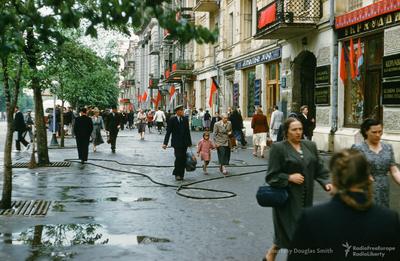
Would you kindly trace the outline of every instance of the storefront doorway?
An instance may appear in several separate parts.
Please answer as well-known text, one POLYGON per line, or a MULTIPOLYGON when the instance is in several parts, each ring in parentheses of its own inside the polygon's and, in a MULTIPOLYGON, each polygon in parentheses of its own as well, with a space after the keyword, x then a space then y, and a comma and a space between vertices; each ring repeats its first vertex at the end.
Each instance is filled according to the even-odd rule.
POLYGON ((315 103, 314 99, 315 81, 316 58, 313 53, 307 51, 303 51, 295 58, 294 63, 294 81, 293 96, 292 111, 299 112, 300 107, 303 105, 307 105, 309 109, 309 117, 315 117, 315 103))

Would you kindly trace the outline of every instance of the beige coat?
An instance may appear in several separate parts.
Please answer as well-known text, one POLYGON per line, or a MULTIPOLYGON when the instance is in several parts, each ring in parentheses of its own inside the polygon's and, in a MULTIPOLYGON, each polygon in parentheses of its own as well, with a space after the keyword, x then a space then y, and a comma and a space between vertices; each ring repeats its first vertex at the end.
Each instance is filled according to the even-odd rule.
POLYGON ((220 122, 215 123, 213 131, 213 135, 214 143, 216 146, 229 146, 229 139, 228 135, 232 132, 232 125, 230 121, 227 122, 225 127, 222 120, 218 121, 220 122))

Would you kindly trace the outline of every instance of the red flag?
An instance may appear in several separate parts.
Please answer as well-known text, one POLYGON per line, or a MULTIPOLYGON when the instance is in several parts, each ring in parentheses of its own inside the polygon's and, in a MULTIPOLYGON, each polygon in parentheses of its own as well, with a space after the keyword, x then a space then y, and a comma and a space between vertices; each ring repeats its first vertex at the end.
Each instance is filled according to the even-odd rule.
POLYGON ((346 48, 344 43, 343 43, 341 52, 340 61, 340 77, 344 84, 346 80, 347 78, 346 64, 345 53, 345 48, 346 48))
POLYGON ((161 93, 162 92, 158 91, 157 96, 155 100, 155 108, 158 108, 158 105, 161 100, 161 93))
POLYGON ((351 75, 351 79, 354 79, 356 76, 356 72, 354 66, 354 57, 355 59, 354 48, 353 40, 354 39, 350 38, 350 53, 349 62, 351 75))
POLYGON ((170 103, 172 100, 175 96, 175 89, 174 85, 171 85, 169 92, 170 98, 170 103))
POLYGON ((214 93, 218 90, 218 86, 212 77, 212 82, 211 86, 210 91, 209 106, 212 107, 213 101, 213 97, 214 93))
POLYGON ((138 97, 138 102, 141 102, 142 98, 142 96, 140 94, 136 97, 138 97))
POLYGON ((145 91, 142 96, 141 99, 142 102, 146 102, 148 97, 147 92, 145 91))

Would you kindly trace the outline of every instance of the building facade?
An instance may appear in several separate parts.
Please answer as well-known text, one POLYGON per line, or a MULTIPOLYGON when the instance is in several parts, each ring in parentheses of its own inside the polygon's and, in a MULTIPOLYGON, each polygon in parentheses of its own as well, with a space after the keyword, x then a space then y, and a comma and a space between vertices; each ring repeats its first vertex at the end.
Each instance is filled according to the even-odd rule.
MULTIPOLYGON (((400 46, 398 42, 400 34, 400 1, 390 0, 351 0, 345 1, 321 0, 177 0, 168 6, 179 10, 177 19, 183 19, 219 32, 218 42, 211 44, 199 44, 192 42, 183 45, 169 39, 168 32, 158 26, 157 22, 153 21, 139 32, 139 37, 136 84, 141 84, 140 92, 150 85, 142 83, 150 80, 150 75, 158 77, 158 90, 162 90, 165 109, 169 101, 170 90, 173 86, 178 94, 176 100, 188 107, 208 109, 211 113, 227 111, 227 107, 240 107, 243 117, 249 120, 260 105, 269 119, 274 105, 278 105, 285 115, 291 112, 298 112, 302 105, 309 106, 310 116, 317 119, 313 139, 321 150, 336 151, 362 141, 358 126, 365 118, 372 117, 382 121, 385 129, 383 139, 394 146, 395 151, 400 151, 400 94, 400 46), (214 93, 211 88, 213 82, 218 84, 218 90, 214 93)), ((396 160, 400 161, 400 154, 396 154, 396 160)))

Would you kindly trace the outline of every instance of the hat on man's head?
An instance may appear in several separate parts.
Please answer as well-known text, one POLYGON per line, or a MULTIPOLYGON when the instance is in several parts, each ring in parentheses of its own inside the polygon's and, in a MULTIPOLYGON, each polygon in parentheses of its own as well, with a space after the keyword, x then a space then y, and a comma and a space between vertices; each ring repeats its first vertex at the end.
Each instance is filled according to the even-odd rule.
POLYGON ((111 108, 112 109, 117 109, 117 106, 116 105, 112 105, 111 108))
POLYGON ((181 105, 177 105, 174 109, 176 111, 185 109, 184 108, 184 107, 181 103, 181 105))

